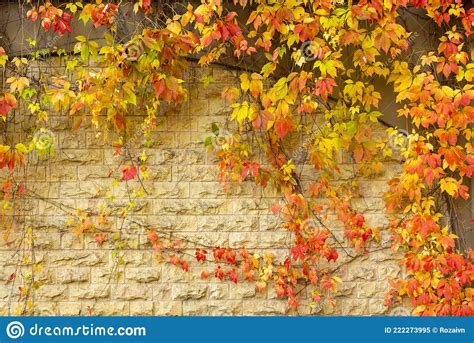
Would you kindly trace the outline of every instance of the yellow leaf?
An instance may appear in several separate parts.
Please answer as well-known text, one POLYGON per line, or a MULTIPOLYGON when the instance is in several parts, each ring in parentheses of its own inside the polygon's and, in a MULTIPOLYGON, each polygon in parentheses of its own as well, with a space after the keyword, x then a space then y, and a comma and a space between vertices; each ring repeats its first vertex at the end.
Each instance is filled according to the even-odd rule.
POLYGON ((171 32, 177 35, 179 35, 181 32, 181 24, 180 26, 179 22, 174 21, 169 24, 168 23, 167 29, 171 32))
POLYGON ((249 90, 250 86, 250 81, 248 75, 249 74, 244 73, 240 75, 241 85, 241 89, 245 92, 247 92, 249 90))
POLYGON ((13 77, 9 77, 6 82, 9 83, 10 83, 10 90, 11 92, 15 92, 17 90, 20 92, 22 92, 24 88, 29 86, 30 85, 29 80, 25 77, 21 77, 17 78, 13 77))
POLYGON ((440 179, 440 186, 441 190, 447 193, 451 196, 453 196, 457 193, 458 189, 457 183, 455 179, 451 178, 440 179))

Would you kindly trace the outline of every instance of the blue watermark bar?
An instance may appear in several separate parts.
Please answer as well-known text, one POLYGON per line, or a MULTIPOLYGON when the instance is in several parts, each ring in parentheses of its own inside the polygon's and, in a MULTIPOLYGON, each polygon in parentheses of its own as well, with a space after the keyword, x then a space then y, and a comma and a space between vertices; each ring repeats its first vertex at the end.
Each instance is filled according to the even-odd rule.
POLYGON ((474 321, 473 317, 341 317, 0 317, 0 342, 69 342, 109 342, 198 343, 202 342, 211 343, 236 342, 248 343, 281 342, 290 343, 319 342, 323 343, 346 342, 378 342, 413 342, 474 343, 474 321))

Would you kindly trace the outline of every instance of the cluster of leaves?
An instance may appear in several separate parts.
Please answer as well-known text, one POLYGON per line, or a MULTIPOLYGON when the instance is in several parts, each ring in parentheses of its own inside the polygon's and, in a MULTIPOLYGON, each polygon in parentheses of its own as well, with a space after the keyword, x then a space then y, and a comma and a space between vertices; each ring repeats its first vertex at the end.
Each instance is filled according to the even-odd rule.
MULTIPOLYGON (((341 264, 380 248, 380 228, 371 227, 352 199, 359 196, 357 181, 358 176, 371 177, 383 172, 383 162, 392 155, 387 138, 374 134, 381 113, 378 108, 382 95, 376 89, 377 82, 392 83, 396 101, 402 104, 399 114, 408 118, 413 125, 413 131, 408 137, 409 144, 400 151, 404 161, 402 174, 391 181, 385 195, 387 211, 393 213, 390 224, 395 251, 403 247, 406 278, 391 281, 392 289, 387 295, 387 306, 408 296, 418 315, 472 315, 474 310, 472 252, 461 253, 456 247, 456 236, 450 232, 437 208, 440 193, 452 198, 469 198, 466 180, 472 177, 474 162, 472 142, 473 96, 472 82, 474 66, 466 50, 466 39, 470 37, 474 18, 474 11, 465 9, 460 1, 400 1, 362 0, 356 4, 323 0, 252 1, 234 0, 239 12, 229 12, 221 0, 207 0, 168 19, 165 27, 145 29, 125 44, 117 44, 112 34, 106 33, 103 46, 78 35, 73 54, 65 55, 66 71, 77 81, 73 85, 68 75, 47 80, 41 100, 28 78, 27 59, 13 59, 15 74, 8 79, 11 90, 0 95, 0 113, 4 119, 13 113, 20 99, 40 121, 48 121, 43 102, 76 117, 76 129, 88 118, 98 131, 106 135, 112 131, 120 137, 112 143, 123 162, 116 183, 137 181, 136 198, 143 194, 142 180, 147 180, 146 155, 133 156, 125 139, 137 131, 146 144, 162 103, 178 104, 187 97, 183 82, 188 56, 199 56, 198 63, 204 67, 229 55, 239 62, 260 55, 266 60, 261 69, 242 72, 238 86, 225 88, 221 95, 230 102, 230 121, 234 132, 217 141, 220 130, 214 127, 214 137, 205 141, 218 160, 221 181, 227 188, 230 181, 251 181, 264 188, 270 187, 281 194, 283 200, 272 207, 294 239, 288 257, 252 254, 244 248, 199 247, 191 256, 180 242, 160 237, 159 231, 149 229, 147 237, 161 260, 164 253, 169 262, 188 272, 190 257, 203 264, 211 259, 217 266, 212 273, 217 279, 236 282, 240 279, 255 281, 258 290, 263 292, 273 281, 277 296, 287 298, 290 307, 296 308, 300 305, 299 293, 308 286, 311 291, 311 305, 316 307, 322 296, 331 300, 341 280, 335 275, 341 264), (403 57, 409 46, 410 32, 400 23, 400 13, 407 8, 423 9, 426 18, 445 28, 436 50, 421 56, 415 66, 409 66, 403 57), (299 147, 306 152, 304 164, 312 166, 315 176, 308 185, 301 181, 297 163, 291 158, 290 143, 301 133, 310 137, 299 147), (338 180, 341 151, 355 162, 354 179, 342 184, 338 180), (342 226, 349 249, 325 223, 328 211, 335 211, 342 226), (139 128, 127 125, 127 113, 143 110, 147 117, 139 128), (90 68, 91 59, 99 68, 90 68), (290 72, 281 72, 287 64, 290 72)), ((86 23, 109 28, 113 32, 120 4, 98 2, 94 4, 70 3, 61 9, 49 3, 31 9, 28 15, 34 22, 39 15, 43 28, 63 34, 71 30, 70 21, 73 14, 86 23)), ((3 146, 2 164, 12 171, 36 145, 18 144, 12 149, 3 146)), ((93 231, 110 212, 102 209, 97 225, 81 212, 77 227, 79 232, 93 231)), ((153 12, 150 1, 139 1, 133 9, 150 16, 153 12)), ((124 219, 136 203, 131 199, 120 215, 124 219)), ((97 233, 96 242, 101 245, 108 239, 104 233, 97 233)), ((0 49, 0 61, 3 67, 11 62, 0 49)), ((202 271, 201 277, 209 278, 209 271, 202 271)))

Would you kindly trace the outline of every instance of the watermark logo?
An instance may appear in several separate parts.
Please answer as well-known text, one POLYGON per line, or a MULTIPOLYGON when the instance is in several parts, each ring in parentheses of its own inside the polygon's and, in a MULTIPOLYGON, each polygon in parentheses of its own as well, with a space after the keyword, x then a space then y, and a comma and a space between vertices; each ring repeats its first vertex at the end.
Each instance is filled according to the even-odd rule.
POLYGON ((388 144, 392 149, 396 150, 400 150, 403 148, 407 148, 408 146, 408 135, 409 135, 407 131, 402 129, 398 129, 390 133, 389 137, 388 144))
POLYGON ((37 150, 41 150, 42 151, 50 149, 54 143, 54 133, 48 129, 42 128, 36 132, 33 138, 33 141, 37 150))
POLYGON ((305 62, 310 62, 315 60, 318 56, 318 51, 319 45, 312 41, 308 40, 304 42, 303 42, 301 46, 300 47, 301 56, 303 57, 305 62))
POLYGON ((300 226, 303 231, 310 231, 315 229, 321 225, 315 218, 311 217, 302 221, 301 226, 300 226))
POLYGON ((218 129, 217 133, 212 142, 213 146, 217 149, 221 148, 225 145, 229 145, 228 146, 232 145, 233 141, 233 136, 228 130, 224 129, 218 129))
POLYGON ((25 331, 23 324, 17 321, 13 321, 8 324, 6 328, 6 333, 8 337, 12 339, 16 339, 23 336, 25 331))
POLYGON ((144 53, 144 49, 143 44, 139 41, 133 41, 126 43, 123 47, 122 57, 127 60, 132 61, 137 61, 142 54, 144 53))

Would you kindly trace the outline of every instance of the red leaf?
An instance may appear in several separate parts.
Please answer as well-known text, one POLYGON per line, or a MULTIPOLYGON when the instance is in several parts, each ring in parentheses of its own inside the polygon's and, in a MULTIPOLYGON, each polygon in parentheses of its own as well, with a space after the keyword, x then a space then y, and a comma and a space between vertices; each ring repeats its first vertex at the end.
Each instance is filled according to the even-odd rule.
POLYGON ((17 102, 15 98, 12 94, 8 93, 3 94, 5 95, 0 96, 0 115, 4 117, 6 117, 6 116, 11 109, 13 109, 17 108, 17 102))
POLYGON ((359 214, 355 216, 353 220, 354 225, 360 228, 364 226, 365 222, 365 219, 363 215, 359 214))
POLYGON ((323 253, 327 260, 329 263, 332 259, 335 263, 338 258, 338 253, 336 249, 333 248, 325 250, 324 251, 323 253))
POLYGON ((202 250, 198 248, 197 247, 195 254, 196 258, 198 262, 203 261, 203 262, 206 261, 207 250, 202 250))
POLYGON ((99 233, 95 235, 95 240, 99 246, 102 246, 103 244, 107 239, 107 235, 104 233, 99 233))
POLYGON ((137 168, 133 165, 131 166, 127 166, 123 167, 122 171, 122 175, 121 180, 126 181, 128 181, 134 179, 137 175, 137 168))
POLYGON ((177 257, 173 255, 169 257, 169 262, 174 265, 178 265, 179 261, 180 262, 178 258, 179 257, 177 257))
POLYGON ((16 273, 13 272, 13 273, 9 275, 6 281, 8 282, 12 282, 16 277, 16 273))
POLYGON ((353 152, 354 154, 354 158, 356 163, 359 163, 362 159, 364 154, 364 150, 362 146, 361 147, 360 145, 356 147, 353 152))
POLYGON ((258 173, 260 169, 260 164, 258 162, 254 162, 253 161, 252 166, 251 172, 253 177, 255 177, 258 173))
POLYGON ((285 118, 280 118, 275 124, 275 130, 278 135, 282 140, 286 135, 292 128, 292 124, 291 121, 285 118))
POLYGON ((251 162, 247 161, 243 163, 242 164, 242 171, 241 175, 243 179, 248 175, 250 168, 250 163, 251 162))
POLYGON ((274 214, 278 214, 281 210, 282 206, 281 208, 281 205, 277 204, 273 204, 271 209, 273 213, 274 214))
POLYGON ((229 280, 234 283, 237 284, 238 279, 238 275, 236 270, 234 269, 230 270, 229 269, 228 274, 229 280))
POLYGON ((154 230, 150 230, 147 234, 147 238, 150 242, 154 242, 158 240, 158 236, 156 232, 154 230))
POLYGON ((225 252, 225 250, 223 248, 217 247, 212 250, 212 251, 214 258, 215 261, 217 262, 221 260, 225 252))
POLYGON ((303 244, 299 244, 292 248, 291 249, 291 253, 294 260, 297 261, 298 259, 298 258, 302 260, 304 259, 306 252, 306 246, 302 245, 303 244))
POLYGON ((224 280, 225 276, 225 273, 223 269, 222 269, 219 265, 216 269, 214 274, 216 278, 220 279, 221 281, 224 280))

